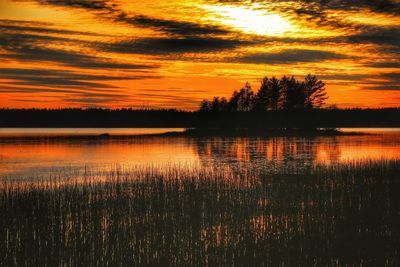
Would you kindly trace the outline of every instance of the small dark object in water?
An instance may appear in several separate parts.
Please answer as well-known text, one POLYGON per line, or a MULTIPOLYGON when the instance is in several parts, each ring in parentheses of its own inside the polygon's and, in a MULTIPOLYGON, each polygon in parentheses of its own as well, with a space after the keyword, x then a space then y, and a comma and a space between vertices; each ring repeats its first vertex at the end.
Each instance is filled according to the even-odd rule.
POLYGON ((104 134, 100 134, 99 137, 104 138, 109 138, 110 136, 110 134, 108 133, 102 133, 104 134))

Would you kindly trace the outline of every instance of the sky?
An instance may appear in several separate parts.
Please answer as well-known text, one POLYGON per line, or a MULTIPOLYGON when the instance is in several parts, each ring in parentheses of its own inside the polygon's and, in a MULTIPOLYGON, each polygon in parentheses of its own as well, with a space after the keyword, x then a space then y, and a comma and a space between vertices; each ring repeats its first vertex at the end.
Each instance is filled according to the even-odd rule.
POLYGON ((215 96, 229 97, 233 91, 241 88, 247 82, 251 83, 253 90, 257 91, 263 77, 293 75, 299 79, 310 73, 325 81, 328 95, 327 106, 334 104, 340 108, 361 107, 400 107, 400 0, 255 0, 251 1, 229 0, 141 0, 0 0, 0 108, 63 108, 68 107, 141 108, 176 108, 186 110, 197 109, 201 100, 215 96))

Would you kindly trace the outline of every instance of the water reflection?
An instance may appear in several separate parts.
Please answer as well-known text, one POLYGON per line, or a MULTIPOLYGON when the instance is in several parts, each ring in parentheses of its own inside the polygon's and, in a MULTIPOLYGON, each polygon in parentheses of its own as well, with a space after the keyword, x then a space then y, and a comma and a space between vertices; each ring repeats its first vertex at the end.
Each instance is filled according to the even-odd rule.
POLYGON ((11 175, 42 174, 49 173, 57 169, 76 167, 78 168, 91 167, 99 169, 117 165, 145 165, 162 166, 166 164, 172 164, 192 167, 201 166, 214 166, 227 165, 233 168, 240 168, 247 165, 253 168, 264 168, 279 169, 283 167, 302 168, 321 163, 327 164, 351 160, 378 159, 391 159, 400 158, 399 148, 400 142, 400 134, 390 134, 373 135, 304 138, 290 137, 260 138, 160 138, 153 137, 109 139, 110 140, 58 141, 49 139, 43 140, 26 140, 12 141, 5 139, 0 139, 0 175, 11 175))
POLYGON ((183 140, 176 141, 164 138, 136 138, 132 139, 121 140, 85 141, 58 141, 44 140, 46 141, 6 142, 0 143, 0 175, 27 175, 48 174, 71 168, 77 169, 82 168, 89 168, 99 170, 103 169, 106 170, 116 166, 141 165, 154 165, 161 166, 167 164, 185 165, 188 164, 198 164, 199 160, 195 149, 193 145, 183 140))
POLYGON ((399 153, 400 135, 371 135, 367 136, 350 136, 303 138, 297 137, 254 138, 217 138, 201 140, 197 141, 196 146, 198 150, 197 152, 203 164, 216 164, 222 161, 232 164, 245 164, 250 163, 255 167, 267 164, 275 164, 278 166, 294 165, 298 167, 303 167, 318 164, 329 164, 342 161, 354 160, 379 159, 383 158, 390 159, 399 158, 399 153))

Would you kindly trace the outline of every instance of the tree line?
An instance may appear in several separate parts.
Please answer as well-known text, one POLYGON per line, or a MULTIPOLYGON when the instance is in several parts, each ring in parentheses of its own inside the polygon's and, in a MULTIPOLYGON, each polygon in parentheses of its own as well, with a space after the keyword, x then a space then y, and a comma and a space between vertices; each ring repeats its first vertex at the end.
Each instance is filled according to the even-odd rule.
POLYGON ((258 126, 272 128, 300 127, 311 124, 316 127, 400 127, 400 108, 366 109, 319 109, 315 108, 310 110, 304 109, 290 111, 282 110, 270 110, 263 112, 200 112, 184 111, 172 109, 150 110, 124 109, 98 109, 0 109, 0 127, 161 127, 210 128, 220 127, 235 128, 246 128, 258 126))
POLYGON ((216 96, 211 100, 204 99, 201 103, 199 109, 200 112, 232 112, 236 111, 243 112, 253 111, 284 110, 313 109, 320 108, 324 105, 325 101, 328 97, 326 92, 325 83, 314 75, 308 74, 303 81, 298 80, 293 76, 284 76, 280 79, 274 77, 270 78, 266 77, 263 78, 258 92, 254 92, 251 87, 250 83, 247 82, 244 87, 237 91, 235 90, 229 100, 224 97, 220 97, 216 96))

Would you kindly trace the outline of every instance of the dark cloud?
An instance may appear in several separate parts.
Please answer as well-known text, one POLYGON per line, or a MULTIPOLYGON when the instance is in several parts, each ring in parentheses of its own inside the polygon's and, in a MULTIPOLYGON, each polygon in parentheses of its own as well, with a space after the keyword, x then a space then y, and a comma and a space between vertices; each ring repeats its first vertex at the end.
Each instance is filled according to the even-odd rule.
POLYGON ((400 48, 400 27, 366 27, 363 31, 357 34, 351 36, 347 38, 347 42, 352 43, 371 43, 381 45, 391 45, 400 48))
POLYGON ((350 81, 354 81, 367 79, 371 77, 371 75, 369 74, 353 74, 341 73, 339 74, 331 74, 319 75, 319 78, 329 80, 337 80, 350 81))
MULTIPOLYGON (((12 98, 9 100, 20 102, 35 103, 45 103, 50 101, 48 99, 44 100, 34 99, 30 99, 16 98, 12 98)), ((41 98, 43 98, 42 95, 41 98)))
MULTIPOLYGON (((301 7, 297 8, 298 12, 302 14, 307 14, 315 16, 320 16, 323 11, 328 10, 357 11, 363 9, 368 9, 375 12, 398 15, 400 12, 400 2, 397 0, 296 0, 275 0, 275 2, 279 2, 286 3, 296 2, 296 8, 300 3, 301 7)), ((222 3, 239 4, 246 4, 249 2, 246 0, 219 0, 218 2, 222 3)), ((250 2, 258 2, 265 3, 265 0, 253 0, 250 2)))
POLYGON ((81 104, 86 104, 86 106, 95 104, 97 105, 106 104, 110 104, 110 102, 111 100, 114 105, 116 102, 121 102, 125 100, 117 97, 112 97, 108 96, 106 97, 100 97, 102 98, 97 97, 93 97, 73 98, 64 98, 63 101, 74 104, 78 104, 83 105, 81 104))
POLYGON ((352 10, 369 9, 372 11, 384 13, 395 14, 400 14, 400 3, 395 0, 343 0, 339 1, 335 0, 302 0, 303 3, 308 4, 314 4, 318 5, 321 9, 346 10, 352 10))
POLYGON ((36 22, 34 21, 7 20, 0 20, 0 30, 4 32, 4 31, 13 32, 25 32, 23 33, 29 32, 43 34, 58 34, 75 35, 98 36, 105 36, 107 35, 90 32, 79 31, 60 29, 52 28, 50 24, 36 22))
MULTIPOLYGON (((47 97, 54 97, 56 93, 58 98, 62 95, 68 95, 67 99, 62 99, 66 102, 74 102, 82 104, 103 103, 113 103, 126 100, 130 96, 125 93, 123 93, 117 90, 110 90, 102 91, 97 89, 91 88, 70 88, 48 87, 39 86, 37 87, 17 87, 14 85, 9 86, 0 86, 0 93, 16 93, 22 96, 26 94, 30 96, 33 94, 40 94, 40 98, 47 97)), ((18 98, 13 100, 25 102, 29 101, 29 99, 18 98)), ((32 102, 39 102, 41 101, 32 100, 32 102)))
POLYGON ((109 45, 105 45, 105 49, 114 52, 122 53, 145 54, 160 55, 164 54, 185 53, 200 53, 217 51, 236 48, 242 46, 250 45, 250 42, 244 41, 219 38, 185 37, 187 38, 145 38, 129 41, 117 42, 109 45))
POLYGON ((400 90, 400 73, 376 73, 375 75, 367 74, 346 74, 326 75, 322 75, 318 77, 324 80, 332 80, 336 84, 340 84, 347 85, 350 83, 360 86, 366 90, 400 90), (347 81, 344 83, 338 81, 338 80, 347 81))
POLYGON ((46 4, 63 7, 67 7, 80 8, 95 10, 105 10, 112 11, 116 8, 115 4, 109 4, 110 1, 102 0, 38 0, 36 1, 42 4, 46 4))
POLYGON ((63 42, 67 42, 74 43, 78 41, 65 38, 45 35, 41 35, 21 33, 5 33, 0 36, 0 47, 8 53, 6 54, 0 54, 0 56, 24 61, 43 62, 51 62, 64 65, 83 68, 99 69, 116 69, 139 70, 145 70, 157 67, 153 65, 121 63, 110 61, 110 59, 89 55, 83 51, 79 53, 78 52, 52 48, 42 45, 45 44, 49 44, 49 42, 54 42, 58 44, 63 44, 63 42))
POLYGON ((13 76, 24 77, 47 76, 62 76, 77 80, 90 80, 105 81, 109 80, 130 79, 135 79, 135 76, 109 76, 105 75, 85 74, 80 73, 71 71, 64 70, 42 69, 37 69, 15 68, 0 68, 0 77, 13 76))
POLYGON ((81 8, 97 12, 102 12, 102 18, 121 23, 129 24, 134 26, 152 28, 166 33, 184 36, 224 34, 231 32, 218 26, 201 24, 184 21, 170 20, 157 18, 141 15, 136 15, 132 16, 121 10, 117 4, 110 4, 110 1, 102 0, 36 0, 40 3, 43 4, 74 8, 81 8))
POLYGON ((386 90, 395 91, 400 90, 400 85, 398 84, 393 84, 383 83, 381 84, 372 86, 364 87, 364 89, 371 90, 386 90))
POLYGON ((400 60, 397 62, 376 62, 365 64, 363 65, 367 67, 380 68, 400 68, 400 60))
POLYGON ((116 63, 117 62, 108 61, 108 59, 80 54, 70 51, 46 48, 42 47, 37 47, 21 46, 16 49, 12 50, 13 54, 7 54, 8 59, 9 58, 26 61, 49 62, 75 67, 83 68, 96 69, 115 69, 138 70, 149 69, 157 67, 155 66, 144 65, 138 64, 116 63))
POLYGON ((128 80, 143 78, 142 76, 136 76, 132 75, 126 76, 117 76, 95 75, 82 74, 70 71, 62 70, 36 69, 3 68, 0 68, 0 79, 9 79, 16 80, 12 84, 47 86, 56 86, 62 88, 66 87, 71 88, 95 88, 100 91, 105 90, 110 92, 109 88, 113 88, 115 87, 102 83, 98 83, 101 81, 128 80))
POLYGON ((64 89, 57 88, 31 87, 16 87, 10 86, 12 87, 2 87, 0 88, 0 92, 4 93, 8 92, 9 93, 45 93, 58 93, 56 94, 64 93, 76 96, 85 97, 106 97, 110 98, 115 97, 129 97, 127 96, 129 95, 111 91, 109 93, 105 92, 105 93, 91 90, 87 90, 69 89, 64 88, 64 89))
POLYGON ((126 13, 122 12, 116 17, 116 21, 122 22, 142 27, 149 27, 161 31, 172 34, 180 35, 184 36, 203 35, 216 35, 225 34, 229 32, 229 31, 220 27, 215 26, 211 25, 198 24, 196 23, 179 21, 154 18, 142 15, 138 16, 129 17, 126 13))
POLYGON ((394 73, 387 73, 381 74, 381 76, 387 79, 389 79, 395 82, 399 83, 400 81, 400 73, 396 73, 398 72, 394 73))
POLYGON ((234 61, 238 62, 254 64, 289 64, 299 62, 316 62, 334 59, 342 59, 348 57, 344 55, 332 52, 316 50, 290 49, 292 50, 286 50, 276 53, 259 53, 247 55, 240 57, 235 58, 234 61))
POLYGON ((18 77, 18 81, 12 83, 15 85, 28 85, 51 86, 61 86, 64 88, 109 88, 113 87, 114 89, 114 86, 107 85, 102 83, 83 81, 75 80, 62 77, 18 77))
MULTIPOLYGON (((53 98, 55 97, 54 93, 56 93, 58 101, 62 101, 71 103, 82 104, 90 105, 94 103, 99 104, 106 104, 120 102, 124 101, 131 96, 114 90, 103 91, 95 90, 93 88, 84 90, 84 89, 69 88, 47 87, 18 87, 12 86, 8 87, 2 86, 0 88, 0 93, 7 93, 5 92, 21 94, 22 97, 25 93, 31 96, 34 94, 40 94, 41 98, 47 97, 48 98, 53 98), (62 95, 67 95, 67 97, 63 97, 62 95)), ((28 99, 14 98, 11 100, 22 102, 26 102, 31 101, 28 99)), ((30 102, 36 103, 42 100, 37 101, 35 99, 30 102)), ((50 99, 45 101, 51 101, 50 99)))

